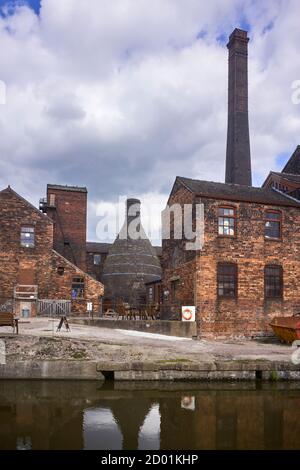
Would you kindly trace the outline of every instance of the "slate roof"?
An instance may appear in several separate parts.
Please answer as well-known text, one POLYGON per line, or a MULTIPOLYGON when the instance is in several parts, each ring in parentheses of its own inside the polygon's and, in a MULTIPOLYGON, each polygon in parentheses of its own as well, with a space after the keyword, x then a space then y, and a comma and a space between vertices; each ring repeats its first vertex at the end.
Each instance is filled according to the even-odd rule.
POLYGON ((273 174, 281 177, 289 181, 295 182, 300 184, 300 175, 288 173, 280 172, 271 171, 270 174, 273 174))
POLYGON ((215 199, 220 199, 232 201, 241 201, 271 205, 293 206, 300 207, 300 202, 289 196, 284 194, 273 188, 261 188, 243 185, 222 183, 198 180, 181 177, 177 177, 175 181, 180 183, 193 193, 203 197, 209 197, 215 199))

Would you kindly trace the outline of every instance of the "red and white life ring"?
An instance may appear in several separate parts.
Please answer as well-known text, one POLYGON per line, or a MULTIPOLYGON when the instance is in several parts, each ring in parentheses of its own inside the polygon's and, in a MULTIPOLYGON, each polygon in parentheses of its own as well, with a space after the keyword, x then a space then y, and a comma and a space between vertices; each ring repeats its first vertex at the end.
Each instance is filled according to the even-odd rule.
POLYGON ((189 309, 184 309, 182 313, 184 320, 189 321, 191 320, 193 316, 193 312, 189 309))

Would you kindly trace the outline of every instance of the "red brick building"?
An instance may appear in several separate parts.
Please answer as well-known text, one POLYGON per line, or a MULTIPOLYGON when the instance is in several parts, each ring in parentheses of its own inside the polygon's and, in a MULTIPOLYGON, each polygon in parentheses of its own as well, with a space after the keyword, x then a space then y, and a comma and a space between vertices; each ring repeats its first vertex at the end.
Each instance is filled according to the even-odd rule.
POLYGON ((104 291, 103 285, 94 279, 53 249, 55 228, 52 220, 8 187, 8 188, 0 192, 0 221, 1 225, 0 236, 0 302, 2 306, 6 303, 16 299, 17 314, 24 310, 29 310, 29 314, 36 315, 37 299, 57 299, 68 300, 72 302, 72 310, 81 313, 86 313, 88 301, 93 302, 94 312, 97 314, 104 291))
POLYGON ((169 318, 180 319, 180 307, 186 305, 196 305, 197 311, 198 335, 203 336, 212 335, 217 336, 246 335, 253 336, 271 333, 268 323, 276 315, 290 315, 300 310, 300 232, 294 228, 300 225, 300 203, 293 199, 272 189, 194 180, 177 177, 168 202, 169 207, 175 204, 204 204, 204 246, 202 250, 194 251, 186 250, 187 239, 174 240, 174 220, 171 229, 171 240, 163 240, 163 290, 165 297, 164 302, 172 306, 168 314, 169 318))
POLYGON ((248 32, 236 29, 230 36, 228 45, 229 55, 228 94, 228 123, 225 183, 217 183, 186 178, 177 177, 170 195, 168 206, 178 204, 181 209, 180 214, 184 212, 184 205, 191 205, 193 209, 192 227, 195 231, 197 219, 196 205, 201 203, 203 211, 204 246, 196 251, 187 249, 187 238, 176 239, 174 230, 179 218, 178 213, 171 220, 170 239, 163 239, 163 293, 164 305, 170 307, 163 309, 163 317, 181 319, 181 306, 196 306, 198 331, 199 336, 233 336, 240 335, 255 336, 272 333, 269 324, 273 316, 290 315, 300 311, 300 149, 299 145, 281 173, 271 172, 262 188, 252 187, 249 129, 248 120, 248 32))
POLYGON ((82 187, 57 185, 47 184, 47 194, 46 198, 40 201, 40 209, 53 221, 54 239, 54 249, 74 264, 84 271, 86 271, 86 243, 87 221, 87 189, 82 187))

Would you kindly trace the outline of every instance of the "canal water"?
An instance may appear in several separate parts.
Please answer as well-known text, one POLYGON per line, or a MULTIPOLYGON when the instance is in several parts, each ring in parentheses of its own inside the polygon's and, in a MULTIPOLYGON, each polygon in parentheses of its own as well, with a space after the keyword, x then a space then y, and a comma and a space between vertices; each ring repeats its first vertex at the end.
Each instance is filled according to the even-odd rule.
POLYGON ((44 382, 0 381, 0 449, 52 449, 96 449, 100 450, 137 449, 287 449, 300 449, 300 384, 269 384, 256 383, 250 384, 212 383, 208 384, 190 383, 140 383, 44 382))

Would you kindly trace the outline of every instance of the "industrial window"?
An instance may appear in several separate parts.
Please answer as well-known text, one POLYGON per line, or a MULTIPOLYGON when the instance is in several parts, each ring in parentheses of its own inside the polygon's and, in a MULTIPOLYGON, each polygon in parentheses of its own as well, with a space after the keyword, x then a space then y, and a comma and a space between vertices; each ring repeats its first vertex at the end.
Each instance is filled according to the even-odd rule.
POLYGON ((80 299, 84 298, 84 278, 80 277, 75 277, 73 278, 72 289, 72 299, 80 299))
POLYGON ((63 276, 64 274, 65 268, 62 266, 61 266, 57 268, 57 271, 58 275, 63 276))
POLYGON ((280 211, 266 211, 265 216, 265 238, 270 239, 280 239, 281 237, 281 226, 282 216, 280 211))
POLYGON ((237 265, 232 263, 219 263, 217 269, 217 289, 218 297, 223 297, 232 298, 237 296, 237 265))
POLYGON ((283 292, 283 271, 281 266, 277 265, 269 265, 265 267, 265 298, 282 298, 283 292))
POLYGON ((34 227, 23 226, 22 228, 21 226, 21 246, 27 248, 34 248, 35 246, 35 231, 34 227))
POLYGON ((49 203, 50 207, 55 207, 55 194, 50 194, 49 199, 49 203))
POLYGON ((100 265, 101 263, 101 255, 99 254, 94 254, 93 261, 94 259, 94 265, 100 265))
POLYGON ((219 207, 218 212, 218 234, 222 236, 235 236, 236 220, 236 212, 235 208, 229 207, 219 207))

